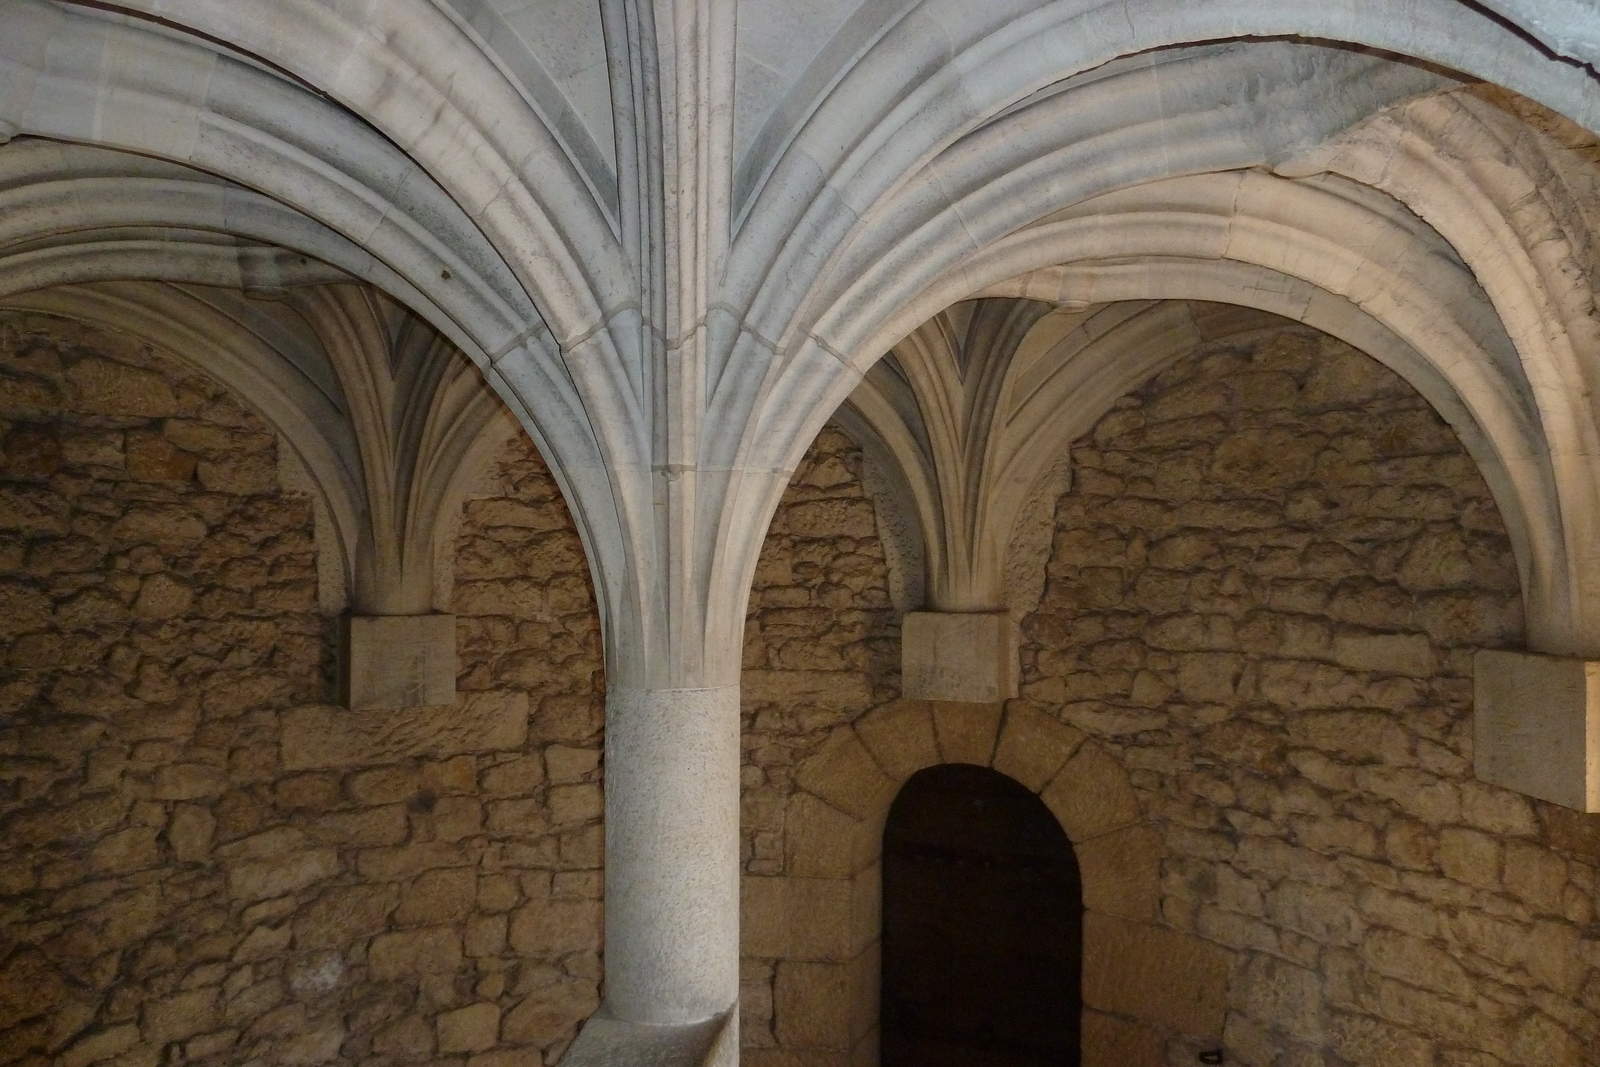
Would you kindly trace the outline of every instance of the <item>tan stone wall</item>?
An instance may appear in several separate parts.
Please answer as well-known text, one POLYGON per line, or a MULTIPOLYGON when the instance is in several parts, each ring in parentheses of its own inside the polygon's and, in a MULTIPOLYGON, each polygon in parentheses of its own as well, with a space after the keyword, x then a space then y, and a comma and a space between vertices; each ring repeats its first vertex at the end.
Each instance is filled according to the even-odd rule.
MULTIPOLYGON (((1287 329, 1202 349, 1119 403, 1074 450, 1076 487, 1060 500, 1045 600, 1025 625, 1023 701, 1087 733, 1127 769, 1144 814, 1162 834, 1162 921, 1235 951, 1226 1034, 1229 1062, 1251 1065, 1368 1064, 1402 1067, 1587 1064, 1600 1048, 1600 931, 1595 924, 1596 822, 1475 782, 1471 769, 1471 650, 1517 644, 1521 625, 1514 563, 1491 497, 1452 433, 1401 380, 1359 353, 1303 329, 1287 329)), ((1171 1063, 1193 1063, 1194 1050, 1173 1043, 1171 1063)))
POLYGON ((747 874, 779 874, 783 863, 781 834, 784 801, 793 791, 794 770, 834 727, 898 697, 899 623, 889 599, 887 566, 871 503, 861 487, 862 452, 831 424, 822 431, 795 473, 769 528, 753 583, 745 639, 742 697, 744 747, 742 853, 747 874))
POLYGON ((877 833, 897 785, 918 766, 949 757, 999 766, 1044 794, 1076 843, 1094 899, 1086 931, 1086 1047, 1092 1064, 1192 1064, 1202 1049, 1225 1045, 1229 1062, 1272 1067, 1571 1065, 1600 1062, 1600 932, 1594 912, 1600 822, 1476 783, 1470 771, 1470 657, 1474 648, 1516 646, 1522 634, 1515 565, 1492 499, 1455 437, 1407 385, 1367 357, 1311 331, 1288 326, 1202 348, 1121 402, 1074 449, 1076 485, 1059 500, 1045 599, 1025 624, 1024 695, 1000 708, 885 702, 839 722, 823 746, 799 745, 799 769, 761 792, 767 827, 787 820, 746 882, 745 1041, 755 1063, 822 1065, 870 1061, 877 833))
MULTIPOLYGON (((275 435, 222 387, 123 337, 51 318, 0 318, 0 593, 7 658, 0 682, 0 843, 15 861, 0 871, 0 1062, 81 1064, 434 1063, 492 1067, 554 1060, 599 998, 602 681, 597 617, 580 543, 553 480, 525 437, 508 446, 465 509, 454 570, 461 694, 455 707, 352 713, 329 705, 331 622, 318 615, 311 502, 278 488, 275 435)), ((883 554, 859 479, 860 454, 834 430, 822 434, 780 507, 755 585, 746 653, 745 866, 755 873, 774 871, 793 767, 833 727, 894 696, 898 646, 883 554)))
MULTIPOLYGON (((824 428, 792 479, 769 529, 753 584, 746 632, 742 686, 744 765, 742 771, 742 853, 746 875, 769 876, 785 873, 785 820, 799 766, 819 748, 832 730, 898 697, 899 624, 890 602, 887 566, 871 503, 861 487, 862 452, 834 427, 824 428)), ((771 1048, 778 1042, 774 1006, 781 979, 772 953, 750 945, 751 919, 743 919, 746 946, 741 985, 741 1041, 746 1048, 771 1048)))
MULTIPOLYGON (((1470 650, 1519 640, 1515 575, 1492 502, 1456 441, 1408 388, 1366 358, 1306 331, 1289 329, 1200 351, 1120 403, 1074 451, 1078 481, 1060 503, 1045 600, 1025 625, 1024 697, 1001 709, 932 707, 897 701, 898 626, 857 449, 829 428, 809 452, 774 519, 752 592, 745 648, 743 861, 748 882, 742 1040, 773 1064, 845 1062, 837 1053, 782 1052, 844 1041, 869 1050, 877 812, 916 765, 960 754, 1030 778, 1106 876, 1090 937, 1130 961, 1191 957, 1196 938, 1227 949, 1230 1063, 1454 1067, 1582 1063, 1600 1040, 1600 936, 1593 919, 1600 822, 1475 784, 1470 775, 1470 650), (1037 768, 1045 725, 1060 759, 1037 768)), ((525 439, 506 449, 463 518, 456 569, 461 698, 455 708, 355 715, 327 706, 329 624, 317 615, 310 504, 277 488, 274 435, 217 386, 116 336, 41 318, 0 318, 0 849, 0 1063, 439 1063, 479 1067, 554 1060, 599 997, 601 652, 580 544, 549 475, 525 439)), ((1150 1001, 1155 985, 1101 967, 1086 986, 1096 1008, 1086 1032, 1109 1056, 1189 1064, 1201 1043, 1183 1005, 1150 1001)))
POLYGON ((311 504, 278 489, 275 435, 222 389, 123 338, 55 320, 0 316, 0 630, 7 651, 0 691, 0 1062, 44 1065, 411 1063, 523 1067, 557 1055, 597 1001, 600 966, 600 648, 580 544, 551 478, 525 438, 510 446, 465 514, 456 569, 462 692, 456 707, 353 715, 327 705, 331 626, 318 615, 311 504))

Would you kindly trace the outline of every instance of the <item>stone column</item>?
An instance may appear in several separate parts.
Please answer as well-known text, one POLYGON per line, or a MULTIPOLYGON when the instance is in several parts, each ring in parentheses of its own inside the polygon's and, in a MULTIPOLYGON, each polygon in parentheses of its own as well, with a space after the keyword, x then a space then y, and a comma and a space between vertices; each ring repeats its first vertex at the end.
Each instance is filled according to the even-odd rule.
POLYGON ((608 693, 606 743, 606 993, 609 1014, 626 1022, 666 1025, 694 1024, 725 1013, 738 995, 739 879, 739 693, 737 685, 696 689, 614 689, 608 693))
POLYGON ((650 688, 617 684, 607 691, 605 772, 606 805, 605 1004, 588 1022, 563 1060, 564 1067, 613 1067, 617 1064, 649 1064, 655 1067, 733 1067, 738 1063, 739 895, 739 687, 650 688))

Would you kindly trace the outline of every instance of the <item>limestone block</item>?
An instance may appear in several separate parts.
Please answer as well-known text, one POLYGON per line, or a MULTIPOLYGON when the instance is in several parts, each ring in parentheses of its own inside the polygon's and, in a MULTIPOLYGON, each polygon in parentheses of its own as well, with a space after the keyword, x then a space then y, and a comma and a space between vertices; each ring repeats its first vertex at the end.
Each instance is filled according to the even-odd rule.
POLYGON ((1600 662, 1515 652, 1485 650, 1475 656, 1475 698, 1474 743, 1476 775, 1481 780, 1582 812, 1600 812, 1600 662))
POLYGON ((550 1034, 561 1030, 591 1015, 600 1003, 595 982, 569 978, 535 990, 506 1015, 501 1035, 507 1042, 534 1042, 548 1039, 550 1034))
POLYGON ((849 1038, 851 1005, 849 968, 846 964, 793 962, 783 961, 778 964, 775 984, 776 1034, 781 1046, 831 1048, 846 1051, 849 1038))
POLYGON ((936 736, 943 762, 988 766, 992 759, 1003 706, 997 703, 963 703, 939 702, 932 706, 936 736))
POLYGON ((1077 846, 1085 908, 1130 918, 1146 919, 1154 917, 1159 897, 1161 842, 1159 835, 1150 827, 1140 824, 1109 833, 1077 846))
POLYGON ((853 1046, 876 1029, 880 1018, 880 1002, 882 951, 879 941, 873 941, 848 964, 850 979, 850 1033, 853 1046))
POLYGON ((1082 1067, 1163 1067, 1166 1061, 1164 1043, 1160 1035, 1146 1026, 1091 1010, 1085 1010, 1082 1021, 1082 1067))
POLYGON ((1382 634, 1369 636, 1359 635, 1342 635, 1335 638, 1332 655, 1335 662, 1350 669, 1417 677, 1428 677, 1434 671, 1434 656, 1428 638, 1423 635, 1382 634))
POLYGON ((298 948, 326 948, 343 946, 355 940, 375 935, 386 928, 388 915, 395 905, 395 889, 381 885, 340 887, 327 890, 301 912, 294 923, 294 937, 298 948))
POLYGON ((886 776, 852 729, 846 727, 835 732, 799 772, 797 780, 800 787, 858 818, 869 819, 885 810, 895 789, 895 783, 886 776))
POLYGON ((464 920, 472 909, 476 884, 476 872, 470 868, 447 868, 424 872, 407 888, 394 915, 394 921, 401 925, 441 925, 464 920))
POLYGON ((222 794, 228 787, 228 775, 225 769, 202 764, 182 763, 158 768, 152 796, 161 800, 189 800, 222 794))
POLYGON ((851 1067, 878 1067, 881 1061, 881 1036, 879 1028, 875 1024, 869 1031, 857 1040, 851 1051, 850 1062, 851 1067))
POLYGON ((442 1014, 437 1020, 438 1044, 440 1053, 452 1053, 481 1051, 493 1047, 499 1038, 500 1007, 490 1003, 479 1003, 442 1014))
POLYGON ((941 762, 934 732, 932 716, 926 703, 918 701, 899 701, 871 712, 855 725, 865 745, 880 765, 893 777, 903 781, 919 770, 941 762))
POLYGON ((380 980, 409 978, 421 973, 452 973, 459 969, 463 959, 458 931, 446 927, 435 927, 380 935, 374 939, 369 950, 368 964, 374 977, 380 980))
MULTIPOLYGON (((419 756, 445 757, 470 753, 520 750, 526 742, 529 728, 529 704, 526 692, 490 690, 472 693, 447 712, 428 708, 347 710, 320 705, 289 709, 282 717, 282 758, 284 770, 292 771, 396 763, 419 756)), ((409 789, 402 796, 390 799, 408 799, 409 789)), ((379 802, 375 796, 364 802, 379 802)))
POLYGON ((879 939, 882 927, 882 863, 874 863, 858 873, 851 883, 851 925, 850 950, 852 954, 860 953, 879 939))
POLYGON ((850 957, 849 947, 852 906, 852 883, 844 880, 770 877, 744 877, 741 884, 741 948, 743 956, 768 959, 843 961, 850 957))
POLYGON ((1086 1006, 1175 1029, 1190 1038, 1217 1039, 1222 1035, 1227 999, 1230 953, 1216 944, 1163 927, 1090 912, 1085 913, 1083 995, 1086 1006))
POLYGON ((863 824, 854 817, 807 793, 798 793, 789 799, 785 816, 786 866, 789 873, 800 877, 849 878, 854 872, 854 842, 863 824))
POLYGON ((601 909, 597 901, 535 901, 517 910, 512 917, 509 938, 510 944, 517 952, 529 955, 554 956, 591 949, 602 923, 601 909))
POLYGON ((141 1041, 138 1026, 131 1024, 123 1024, 89 1035, 69 1048, 59 1059, 60 1067, 87 1067, 92 1063, 109 1059, 136 1046, 141 1041))
POLYGON ((1066 764, 1041 794, 1041 798, 1054 814, 1072 841, 1080 843, 1138 821, 1141 810, 1122 766, 1099 746, 1090 743, 1084 745, 1066 764))
POLYGON ((902 626, 902 692, 909 699, 978 703, 1002 701, 1016 696, 1018 691, 1018 637, 1015 623, 1008 613, 949 613, 919 612, 905 614, 902 626))
MULTIPOLYGON (((1250 1017, 1270 1021, 1273 1027, 1295 1040, 1321 1046, 1326 1040, 1325 977, 1317 971, 1274 955, 1250 954, 1234 978, 1229 1000, 1244 1007, 1250 1017)), ((1423 1005, 1455 1005, 1456 1001, 1397 982, 1383 984, 1384 992, 1379 994, 1379 1013, 1404 1016, 1420 1007, 1423 1013, 1432 1015, 1432 1008, 1423 1005), (1397 1011, 1395 1002, 1384 1002, 1401 991, 1400 996, 1412 1004, 1397 1011)), ((1461 1032, 1471 1032, 1470 1027, 1455 1026, 1437 1017, 1437 1021, 1425 1024, 1429 1029, 1442 1023, 1461 1032)), ((1389 1060, 1374 1061, 1388 1066, 1389 1060)))
POLYGON ((445 705, 455 701, 456 649, 455 616, 446 614, 369 616, 347 615, 342 621, 339 673, 341 701, 352 710, 445 705))
POLYGON ((1011 777, 1035 792, 1044 788, 1062 767, 1084 738, 1083 733, 1072 727, 1063 725, 1048 715, 1026 704, 1017 704, 1007 709, 993 763, 995 769, 1011 777))
POLYGON ((340 869, 337 853, 329 848, 238 863, 228 869, 229 894, 239 900, 258 900, 293 892, 336 875, 340 869))
POLYGON ((887 808, 870 819, 865 820, 861 823, 853 844, 852 859, 852 869, 858 873, 881 864, 883 837, 887 822, 888 812, 887 808))

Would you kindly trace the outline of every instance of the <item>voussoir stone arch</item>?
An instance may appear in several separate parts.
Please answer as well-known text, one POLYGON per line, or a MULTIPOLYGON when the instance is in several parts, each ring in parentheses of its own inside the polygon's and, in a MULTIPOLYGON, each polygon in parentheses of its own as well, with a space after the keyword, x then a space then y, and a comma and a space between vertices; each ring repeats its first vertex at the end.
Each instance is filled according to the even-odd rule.
POLYGON ((785 815, 785 875, 744 878, 742 948, 745 957, 776 961, 773 1000, 775 1048, 743 1050, 753 1065, 787 1063, 803 1052, 807 1063, 877 1064, 883 831, 891 804, 911 775, 930 766, 961 763, 993 768, 1037 794, 1061 824, 1074 848, 1082 878, 1084 911, 1085 1067, 1131 1067, 1162 1062, 1170 1039, 1202 1043, 1221 1037, 1230 952, 1159 925, 1162 842, 1145 819, 1124 767, 1088 736, 1025 701, 1004 705, 900 700, 836 729, 798 769, 785 815))

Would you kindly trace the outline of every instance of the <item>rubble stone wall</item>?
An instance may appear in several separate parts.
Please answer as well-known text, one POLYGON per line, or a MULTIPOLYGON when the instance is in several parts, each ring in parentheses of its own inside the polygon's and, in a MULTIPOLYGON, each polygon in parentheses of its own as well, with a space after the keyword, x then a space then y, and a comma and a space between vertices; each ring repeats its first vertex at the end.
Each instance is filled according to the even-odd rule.
POLYGON ((889 599, 887 565, 872 505, 862 489, 862 451, 832 425, 823 430, 795 473, 769 528, 753 583, 746 629, 742 686, 744 764, 742 774, 742 852, 746 874, 771 875, 782 871, 784 803, 794 790, 794 771, 834 728, 898 697, 899 623, 889 599))
POLYGON ((1225 1043, 1230 1062, 1248 1065, 1377 1064, 1393 1067, 1592 1064, 1600 1044, 1600 928, 1594 924, 1600 823, 1475 781, 1471 763, 1472 650, 1519 645, 1522 624, 1515 563, 1491 495, 1452 432, 1404 382, 1371 359, 1311 330, 1287 328, 1199 350, 1119 403, 1073 451, 1076 485, 1059 502, 1045 600, 1025 625, 1023 700, 1088 733, 1126 767, 1146 816, 1163 834, 1163 921, 1235 951, 1225 1043))
MULTIPOLYGON (((332 621, 319 616, 312 503, 278 486, 277 436, 222 386, 129 338, 50 317, 4 314, 0 327, 0 849, 0 1063, 71 1065, 413 1063, 482 1067, 555 1061, 600 997, 603 679, 597 617, 581 544, 552 477, 525 436, 509 444, 465 507, 454 567, 459 666, 456 706, 353 713, 330 705, 332 621)), ((828 729, 893 695, 898 648, 881 547, 859 481, 859 452, 831 429, 820 437, 780 508, 755 586, 747 645, 745 865, 770 868, 791 768, 828 729)))
MULTIPOLYGON (((795 473, 769 528, 753 583, 745 637, 743 678, 742 857, 746 878, 779 875, 787 872, 786 814, 798 789, 794 776, 834 729, 898 698, 899 624, 890 600, 888 568, 873 508, 862 487, 862 452, 844 434, 831 426, 824 429, 795 473)), ((779 958, 751 943, 752 928, 763 921, 747 908, 741 919, 745 956, 741 965, 741 1042, 746 1049, 770 1050, 778 1046, 779 958)))
MULTIPOLYGON (((461 696, 455 707, 353 715, 328 705, 331 623, 318 614, 311 502, 278 487, 275 435, 223 388, 121 336, 42 317, 0 315, 0 641, 0 1062, 36 1065, 419 1063, 495 1067, 555 1061, 598 1000, 601 962, 602 653, 580 542, 549 474, 525 437, 508 446, 465 509, 455 566, 461 696)), ((1159 924, 1228 950, 1227 1061, 1263 1067, 1485 1067, 1588 1064, 1600 1042, 1600 930, 1594 922, 1600 822, 1476 783, 1470 765, 1471 650, 1520 642, 1516 571, 1492 499, 1454 436, 1405 384, 1364 356, 1306 329, 1286 327, 1202 348, 1123 400, 1073 450, 1075 484, 1059 501, 1043 602, 1024 623, 1023 696, 1003 709, 1007 725, 1046 716, 1119 767, 1160 850, 1159 924)), ((807 801, 797 781, 841 727, 899 720, 897 620, 858 449, 830 427, 810 450, 773 520, 751 595, 745 650, 742 866, 762 885, 792 877, 801 841, 823 841, 840 812, 807 801)), ((743 1042, 777 1063, 804 1020, 849 1014, 860 990, 780 979, 782 958, 765 952, 744 961, 743 1042)), ((818 930, 872 920, 821 914, 821 896, 804 920, 818 930)), ((1169 1063, 1192 1063, 1195 1044, 1172 1032, 1169 1063)))
POLYGON ((276 435, 223 388, 122 336, 47 318, 3 315, 0 330, 0 851, 0 1063, 75 1066, 351 1064, 529 1065, 556 1057, 598 1002, 601 888, 601 657, 596 617, 579 540, 553 481, 525 437, 511 443, 465 511, 455 569, 461 692, 456 707, 353 714, 328 705, 332 625, 318 614, 311 502, 279 490, 276 435))
MULTIPOLYGON (((1249 1067, 1483 1067, 1591 1064, 1600 1045, 1600 929, 1595 920, 1600 821, 1476 782, 1471 767, 1471 655, 1476 648, 1517 647, 1523 633, 1515 561, 1490 493, 1453 433, 1406 383, 1368 357, 1308 329, 1286 326, 1203 346, 1117 404, 1072 450, 1075 484, 1059 500, 1043 602, 1024 622, 1023 695, 1002 710, 1005 724, 1051 719, 1121 767, 1160 856, 1158 923, 1187 945, 1192 937, 1227 950, 1229 975, 1221 1042, 1184 1030, 1182 1005, 1143 1002, 1174 963, 1159 952, 1123 956, 1143 977, 1100 1005, 1095 1030, 1126 1044, 1106 1062, 1190 1064, 1208 1041, 1249 1067)), ((792 788, 782 842, 747 903, 747 944, 801 944, 839 927, 864 944, 859 894, 806 876, 827 866, 855 819, 881 818, 902 753, 882 738, 881 713, 856 716, 836 747, 800 767, 799 780, 831 781, 839 800, 825 803, 792 788)), ((812 954, 746 961, 745 1040, 771 1062, 837 1062, 867 1022, 857 1017, 869 969, 811 964, 812 954), (785 968, 846 978, 782 985, 785 968)), ((837 862, 870 875, 871 854, 837 862)), ((910 705, 891 719, 921 722, 910 705)))

